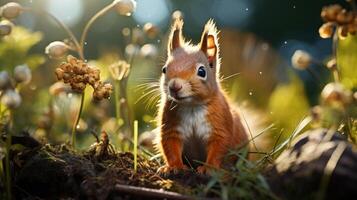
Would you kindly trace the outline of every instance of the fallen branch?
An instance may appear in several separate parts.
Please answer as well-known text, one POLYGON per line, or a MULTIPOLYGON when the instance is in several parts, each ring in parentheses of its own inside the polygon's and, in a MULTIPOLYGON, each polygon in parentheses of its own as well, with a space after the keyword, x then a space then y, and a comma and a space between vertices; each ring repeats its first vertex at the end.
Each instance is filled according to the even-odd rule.
POLYGON ((182 195, 178 193, 161 190, 141 187, 117 184, 116 186, 115 184, 115 190, 117 191, 126 193, 135 196, 147 197, 161 199, 182 200, 189 200, 193 199, 208 200, 215 200, 218 198, 199 198, 190 196, 182 195))

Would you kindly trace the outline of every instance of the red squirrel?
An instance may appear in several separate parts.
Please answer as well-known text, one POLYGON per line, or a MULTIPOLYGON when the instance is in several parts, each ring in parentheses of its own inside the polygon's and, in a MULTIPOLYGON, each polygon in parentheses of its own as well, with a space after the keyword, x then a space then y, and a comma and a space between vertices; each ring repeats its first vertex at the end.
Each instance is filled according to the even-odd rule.
POLYGON ((157 171, 162 174, 165 174, 189 168, 184 164, 187 160, 191 161, 190 165, 197 160, 205 163, 197 168, 198 173, 208 173, 210 168, 218 168, 222 167, 222 160, 229 150, 248 142, 248 136, 239 116, 228 101, 227 97, 221 88, 219 78, 220 60, 217 28, 212 20, 207 21, 199 45, 193 45, 185 41, 182 35, 183 19, 177 19, 172 26, 168 42, 168 58, 162 70, 162 74, 160 82, 161 96, 158 115, 159 119, 160 136, 158 146, 166 164, 157 171))

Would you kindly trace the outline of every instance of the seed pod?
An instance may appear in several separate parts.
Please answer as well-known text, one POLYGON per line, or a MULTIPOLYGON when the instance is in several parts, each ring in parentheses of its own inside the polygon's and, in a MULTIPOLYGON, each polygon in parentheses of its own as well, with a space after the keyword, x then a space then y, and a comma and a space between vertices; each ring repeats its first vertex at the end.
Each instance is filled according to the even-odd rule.
POLYGON ((319 29, 319 31, 320 37, 326 39, 326 38, 330 38, 332 35, 334 31, 334 24, 330 22, 326 22, 328 23, 324 23, 319 29))
POLYGON ((140 55, 145 58, 155 58, 157 56, 158 52, 158 50, 156 46, 152 44, 146 44, 142 46, 140 50, 140 55))
POLYGON ((0 11, 0 15, 5 18, 8 19, 13 19, 19 16, 21 13, 23 9, 21 5, 17 3, 13 2, 9 2, 1 7, 0 11))
POLYGON ((144 31, 148 37, 152 39, 156 37, 157 36, 159 32, 159 28, 151 23, 146 23, 143 28, 144 31))
POLYGON ((45 52, 51 58, 58 59, 63 57, 67 53, 69 49, 68 45, 67 45, 63 42, 59 41, 55 41, 53 42, 52 42, 46 47, 45 52))
POLYGON ((331 5, 323 8, 321 14, 322 19, 326 21, 335 21, 337 17, 338 14, 342 11, 342 7, 340 5, 336 4, 335 5, 331 5))
POLYGON ((31 70, 29 68, 25 63, 24 65, 20 65, 15 67, 14 72, 14 79, 15 79, 17 83, 22 83, 26 84, 30 82, 32 77, 31 70))
POLYGON ((6 90, 2 97, 1 96, 1 101, 4 105, 10 109, 13 109, 18 107, 21 103, 21 97, 18 92, 17 92, 13 90, 6 90))
POLYGON ((327 65, 326 65, 328 69, 333 70, 335 70, 337 68, 337 64, 336 59, 330 59, 332 60, 328 61, 327 65))
POLYGON ((299 70, 303 70, 307 68, 311 63, 312 59, 310 55, 310 54, 305 51, 301 50, 297 50, 293 55, 291 60, 293 67, 299 70))
POLYGON ((337 107, 343 106, 347 104, 351 101, 351 95, 350 91, 346 90, 345 89, 340 83, 336 83, 334 82, 326 85, 322 91, 321 94, 322 99, 325 104, 333 106, 339 106, 337 107))
POLYGON ((346 38, 348 35, 348 26, 344 25, 343 26, 339 26, 338 29, 338 34, 340 39, 342 40, 346 39, 346 38))
POLYGON ((348 31, 351 35, 355 35, 357 32, 357 25, 353 24, 349 24, 347 25, 348 27, 348 31))
POLYGON ((352 22, 354 18, 354 14, 351 12, 346 12, 348 11, 344 9, 340 12, 339 12, 336 18, 337 23, 341 25, 347 24, 352 22))
POLYGON ((56 76, 58 80, 62 80, 64 76, 65 71, 64 73, 63 69, 59 68, 56 68, 55 71, 56 76))
POLYGON ((13 25, 10 21, 4 20, 3 19, 0 23, 0 37, 3 36, 9 35, 11 33, 13 25))
POLYGON ((2 90, 7 89, 10 85, 11 87, 11 80, 9 75, 8 72, 4 71, 1 71, 0 74, 0 90, 2 90))
POLYGON ((136 8, 136 1, 132 0, 114 0, 113 3, 115 7, 115 8, 120 15, 130 16, 135 10, 136 8))

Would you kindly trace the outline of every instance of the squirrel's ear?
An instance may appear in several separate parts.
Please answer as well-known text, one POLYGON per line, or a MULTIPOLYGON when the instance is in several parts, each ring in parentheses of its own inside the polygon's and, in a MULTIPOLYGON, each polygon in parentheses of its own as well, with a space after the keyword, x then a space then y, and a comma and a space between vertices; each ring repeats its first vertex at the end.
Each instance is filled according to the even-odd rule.
POLYGON ((214 20, 209 20, 206 24, 203 33, 202 33, 200 46, 201 50, 205 53, 207 57, 211 67, 212 67, 216 64, 218 57, 219 50, 218 41, 218 34, 217 29, 213 21, 214 20))
POLYGON ((183 43, 182 30, 183 24, 183 20, 181 19, 176 19, 173 24, 168 42, 168 54, 171 54, 173 50, 174 50, 179 47, 181 47, 183 43))

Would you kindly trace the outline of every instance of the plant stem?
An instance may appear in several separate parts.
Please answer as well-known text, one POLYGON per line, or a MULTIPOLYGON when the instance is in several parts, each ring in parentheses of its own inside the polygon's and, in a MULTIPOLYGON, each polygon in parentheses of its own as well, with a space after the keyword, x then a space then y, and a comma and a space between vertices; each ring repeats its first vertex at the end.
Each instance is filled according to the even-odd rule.
POLYGON ((81 95, 81 99, 80 106, 75 122, 72 128, 72 148, 75 149, 76 143, 76 132, 81 116, 82 111, 84 106, 83 107, 84 103, 85 95, 84 90, 81 95))
MULTIPOLYGON (((112 8, 114 4, 109 4, 109 5, 105 7, 94 15, 87 23, 82 33, 80 41, 78 50, 82 60, 85 61, 84 50, 84 46, 86 37, 89 30, 91 26, 95 21, 97 19, 101 16, 103 15, 112 8)), ((76 130, 78 126, 78 124, 80 120, 83 108, 85 93, 85 91, 83 91, 81 95, 81 97, 80 108, 75 122, 72 129, 72 145, 73 149, 75 149, 76 139, 76 130)))
POLYGON ((6 165, 6 183, 7 199, 11 200, 12 199, 11 188, 11 182, 10 165, 10 155, 12 135, 12 128, 13 120, 12 122, 13 114, 11 109, 9 112, 9 123, 7 132, 6 145, 6 161, 5 159, 6 165))
POLYGON ((119 80, 115 80, 115 87, 114 85, 115 92, 114 90, 115 94, 114 93, 115 97, 115 103, 116 113, 116 117, 118 128, 120 125, 121 116, 120 113, 120 101, 119 103, 120 97, 120 82, 119 80))
POLYGON ((138 122, 136 119, 134 122, 134 145, 133 149, 134 159, 134 171, 137 172, 137 157, 138 151, 137 153, 138 147, 138 122))
POLYGON ((77 39, 71 30, 62 22, 55 17, 55 16, 48 12, 44 10, 35 10, 31 8, 27 7, 24 7, 23 10, 26 11, 33 12, 33 13, 41 15, 47 17, 51 18, 54 22, 58 24, 68 35, 72 41, 73 41, 77 51, 81 59, 84 59, 83 52, 79 43, 77 39))
POLYGON ((88 22, 85 27, 80 39, 80 45, 82 52, 83 57, 84 55, 84 51, 83 49, 86 38, 87 35, 90 28, 97 19, 102 16, 111 9, 112 9, 115 4, 111 3, 95 14, 88 22))
MULTIPOLYGON (((338 40, 339 42, 338 31, 338 27, 337 27, 334 33, 333 38, 333 42, 332 51, 333 57, 336 61, 336 63, 338 63, 337 56, 338 40)), ((335 82, 339 82, 340 81, 340 77, 338 68, 338 64, 336 67, 332 69, 333 74, 335 82)))

